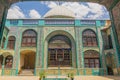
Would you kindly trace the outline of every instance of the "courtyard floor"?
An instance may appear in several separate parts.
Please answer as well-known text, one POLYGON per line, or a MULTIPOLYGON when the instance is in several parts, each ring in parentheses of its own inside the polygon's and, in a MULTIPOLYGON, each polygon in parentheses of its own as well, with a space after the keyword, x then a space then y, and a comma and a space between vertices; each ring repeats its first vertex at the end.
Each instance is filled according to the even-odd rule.
MULTIPOLYGON (((120 76, 75 76, 75 79, 73 80, 120 80, 120 76)), ((0 76, 0 80, 39 80, 39 77, 35 76, 0 76)), ((49 78, 52 78, 57 76, 49 76, 49 78)), ((63 77, 62 76, 62 78, 63 78, 63 77)))

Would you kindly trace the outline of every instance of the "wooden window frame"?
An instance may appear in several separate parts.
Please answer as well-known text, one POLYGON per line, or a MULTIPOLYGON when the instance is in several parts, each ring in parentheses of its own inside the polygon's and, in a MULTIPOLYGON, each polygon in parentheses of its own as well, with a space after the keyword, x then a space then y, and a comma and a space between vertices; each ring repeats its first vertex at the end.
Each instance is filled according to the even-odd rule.
POLYGON ((85 30, 82 35, 83 40, 82 38, 84 47, 89 47, 94 46, 92 47, 97 46, 98 46, 97 41, 97 37, 94 31, 90 30, 85 30))
POLYGON ((28 46, 35 47, 37 43, 36 39, 37 41, 37 35, 35 31, 31 30, 29 30, 25 31, 23 34, 22 41, 22 47, 30 47, 28 46), (30 31, 31 31, 36 35, 32 36, 28 35, 28 34, 27 31, 29 32, 30 31), (26 35, 27 33, 27 37, 26 35), (35 41, 34 42, 34 40, 35 40, 35 41))
POLYGON ((16 40, 14 36, 10 36, 8 40, 8 44, 7 48, 10 49, 14 49, 15 47, 15 42, 16 40))

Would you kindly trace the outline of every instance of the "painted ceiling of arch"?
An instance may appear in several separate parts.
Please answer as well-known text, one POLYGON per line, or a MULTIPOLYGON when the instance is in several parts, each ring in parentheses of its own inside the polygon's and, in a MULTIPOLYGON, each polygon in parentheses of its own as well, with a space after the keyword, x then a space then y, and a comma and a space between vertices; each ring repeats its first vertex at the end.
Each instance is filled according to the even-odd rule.
POLYGON ((96 3, 80 2, 64 2, 56 1, 58 2, 52 1, 53 2, 47 1, 48 2, 42 1, 44 2, 38 2, 40 3, 33 1, 35 2, 21 2, 13 4, 8 11, 8 15, 7 19, 30 19, 28 18, 32 19, 36 19, 45 18, 47 13, 50 13, 46 16, 48 16, 48 18, 69 18, 86 19, 100 19, 104 20, 102 19, 108 20, 109 18, 109 13, 105 7, 101 5, 96 3), (34 4, 35 4, 34 6, 30 6, 34 4), (58 7, 59 6, 61 7, 58 7), (95 6, 97 7, 94 7, 95 6))
POLYGON ((110 8, 110 6, 115 2, 113 1, 118 1, 116 0, 0 0, 0 3, 3 3, 10 4, 8 3, 12 4, 20 1, 65 1, 78 2, 92 2, 101 4, 105 6, 107 7, 105 8, 110 8))

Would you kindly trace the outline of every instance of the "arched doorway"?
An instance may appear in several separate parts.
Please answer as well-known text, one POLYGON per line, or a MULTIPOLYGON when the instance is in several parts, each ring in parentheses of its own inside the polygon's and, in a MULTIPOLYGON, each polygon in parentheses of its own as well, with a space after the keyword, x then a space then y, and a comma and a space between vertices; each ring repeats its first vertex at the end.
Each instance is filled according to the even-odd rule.
POLYGON ((7 57, 6 55, 5 62, 5 68, 12 68, 13 60, 13 56, 12 55, 8 55, 7 57))
POLYGON ((20 57, 20 69, 24 70, 27 69, 34 69, 35 67, 35 52, 34 51, 24 50, 26 51, 22 51, 20 57))
POLYGON ((115 68, 116 64, 115 65, 114 55, 111 53, 107 53, 106 58, 106 63, 108 74, 109 75, 113 75, 113 68, 115 68))
POLYGON ((70 67, 72 63, 72 59, 71 46, 71 42, 69 38, 67 36, 63 35, 56 35, 52 37, 51 37, 49 41, 48 42, 48 67, 55 67, 59 66, 70 67))
POLYGON ((0 55, 0 70, 2 68, 3 60, 4 56, 3 58, 3 55, 0 55))

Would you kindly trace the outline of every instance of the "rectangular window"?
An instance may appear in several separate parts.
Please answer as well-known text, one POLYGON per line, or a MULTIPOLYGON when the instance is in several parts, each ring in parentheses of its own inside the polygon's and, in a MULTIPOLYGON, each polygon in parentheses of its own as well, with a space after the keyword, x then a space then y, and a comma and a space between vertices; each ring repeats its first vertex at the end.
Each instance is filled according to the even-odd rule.
POLYGON ((59 25, 73 25, 74 24, 74 20, 45 20, 45 24, 48 25, 56 25, 54 24, 59 25))
POLYGON ((99 59, 97 57, 96 59, 92 58, 94 59, 88 58, 84 60, 85 62, 85 67, 88 68, 99 68, 100 67, 99 63, 99 59))
POLYGON ((80 21, 82 25, 95 25, 96 24, 95 20, 82 20, 80 21))
POLYGON ((38 24, 38 20, 23 20, 23 25, 33 25, 38 24))
POLYGON ((18 25, 18 20, 10 20, 10 24, 13 25, 18 25))

